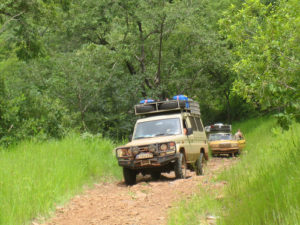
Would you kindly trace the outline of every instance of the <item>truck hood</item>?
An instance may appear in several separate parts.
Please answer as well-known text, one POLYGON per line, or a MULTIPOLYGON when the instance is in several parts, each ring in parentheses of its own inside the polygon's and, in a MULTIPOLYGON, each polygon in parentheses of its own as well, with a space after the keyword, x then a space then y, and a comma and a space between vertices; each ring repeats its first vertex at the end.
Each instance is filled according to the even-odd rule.
POLYGON ((162 143, 174 141, 180 140, 186 136, 182 135, 172 135, 170 136, 165 136, 149 138, 146 138, 134 140, 130 142, 123 146, 119 146, 118 148, 123 147, 129 147, 140 146, 154 144, 158 143, 162 143))

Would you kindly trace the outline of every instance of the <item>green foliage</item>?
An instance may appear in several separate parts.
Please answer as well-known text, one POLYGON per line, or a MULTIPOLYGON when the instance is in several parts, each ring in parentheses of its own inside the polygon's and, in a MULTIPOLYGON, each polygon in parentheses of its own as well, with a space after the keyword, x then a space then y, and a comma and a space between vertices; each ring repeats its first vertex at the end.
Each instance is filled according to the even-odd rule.
MULTIPOLYGON (((1 80, 0 107, 0 143, 3 145, 8 145, 20 140, 26 139, 33 136, 39 136, 39 138, 45 139, 51 137, 55 137, 59 138, 63 136, 67 130, 69 121, 71 120, 68 115, 68 110, 64 107, 59 99, 52 99, 37 90, 31 86, 28 87, 25 80, 21 80, 15 75, 14 77, 10 77, 1 80)), ((11 62, 7 65, 12 66, 19 67, 18 63, 14 62, 11 62)), ((5 72, 10 70, 6 68, 5 72)))
POLYGON ((113 154, 113 149, 114 145, 110 140, 87 134, 80 135, 71 135, 60 141, 50 141, 43 143, 29 141, 23 142, 14 147, 4 150, 0 150, 0 224, 9 225, 24 224, 37 217, 49 215, 49 211, 55 210, 55 205, 63 203, 75 194, 82 190, 83 185, 90 184, 97 181, 117 178, 121 178, 121 171, 117 163, 113 154))
POLYGON ((41 38, 44 34, 48 26, 52 24, 56 20, 54 20, 57 9, 61 4, 66 5, 67 1, 63 1, 63 3, 57 0, 46 1, 34 0, 21 0, 19 1, 5 0, 0 2, 0 39, 2 35, 8 48, 14 48, 14 51, 19 58, 23 60, 30 60, 28 59, 39 57, 45 54, 41 38))
MULTIPOLYGON (((31 136, 39 135, 45 138, 53 136, 60 137, 69 129, 75 129, 97 133, 119 139, 126 137, 132 131, 134 120, 133 105, 143 98, 164 98, 183 93, 192 97, 200 102, 204 119, 211 122, 225 118, 230 121, 230 101, 231 87, 235 74, 230 71, 231 59, 230 53, 219 35, 217 22, 220 17, 219 8, 228 5, 229 1, 216 2, 206 1, 114 1, 73 1, 63 2, 63 10, 53 1, 43 3, 32 0, 24 5, 32 4, 34 7, 25 11, 22 19, 31 26, 25 27, 16 21, 10 21, 25 32, 29 42, 25 40, 21 32, 19 36, 7 27, 1 37, 4 44, 10 43, 9 47, 3 46, 1 58, 3 77, 9 101, 21 99, 16 106, 17 111, 7 121, 3 133, 3 142, 7 143, 31 136), (8 36, 15 37, 15 41, 9 41, 8 36), (14 129, 7 132, 12 124, 14 129), (18 61, 23 58, 26 62, 18 61), (42 15, 46 17, 39 20, 42 15), (10 52, 9 56, 4 52, 10 52)), ((15 14, 24 8, 15 3, 6 8, 4 12, 15 14)), ((3 26, 10 18, 4 15, 3 26)))
POLYGON ((264 114, 259 111, 251 104, 247 103, 247 102, 244 98, 239 95, 238 95, 235 93, 233 93, 230 97, 230 104, 232 109, 231 114, 232 120, 236 122, 238 121, 242 121, 246 120, 250 118, 262 116, 264 114))
MULTIPOLYGON (((297 0, 287 1, 277 1, 272 5, 271 3, 267 5, 262 3, 258 0, 247 0, 240 8, 233 5, 226 11, 225 16, 219 21, 222 29, 222 33, 233 46, 232 50, 237 57, 237 61, 232 68, 239 76, 234 85, 234 91, 242 96, 249 102, 264 110, 276 109, 293 117, 299 117, 300 105, 299 98, 300 79, 299 72, 299 23, 300 19, 299 14, 299 3, 297 0)), ((285 120, 281 119, 280 124, 285 120)))
POLYGON ((0 142, 8 144, 21 139, 38 135, 42 138, 61 137, 70 129, 99 133, 113 138, 122 139, 132 131, 134 120, 133 105, 143 98, 164 99, 179 94, 185 94, 199 102, 205 125, 216 121, 229 122, 255 115, 260 111, 267 112, 275 109, 281 124, 299 117, 299 77, 296 72, 298 62, 297 7, 293 7, 295 0, 286 3, 279 1, 248 1, 244 3, 234 0, 211 1, 207 0, 184 1, 155 0, 129 1, 96 1, 92 0, 76 1, 50 1, 26 0, 14 1, 6 0, 0 4, 0 71, 4 87, 1 93, 3 117, 0 142))

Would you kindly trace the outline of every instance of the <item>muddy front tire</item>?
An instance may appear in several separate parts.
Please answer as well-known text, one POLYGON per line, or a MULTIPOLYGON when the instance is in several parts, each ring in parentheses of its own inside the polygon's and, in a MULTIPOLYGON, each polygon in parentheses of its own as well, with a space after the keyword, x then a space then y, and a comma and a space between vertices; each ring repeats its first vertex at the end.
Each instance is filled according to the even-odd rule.
POLYGON ((178 158, 175 163, 174 169, 175 173, 177 179, 184 179, 186 178, 186 174, 187 166, 185 157, 186 156, 182 153, 181 152, 178 158))
POLYGON ((126 184, 128 185, 132 185, 136 184, 136 171, 133 170, 128 168, 123 167, 123 176, 126 184))
POLYGON ((204 159, 205 161, 203 153, 200 153, 200 154, 196 162, 196 174, 199 175, 203 175, 203 169, 204 159))

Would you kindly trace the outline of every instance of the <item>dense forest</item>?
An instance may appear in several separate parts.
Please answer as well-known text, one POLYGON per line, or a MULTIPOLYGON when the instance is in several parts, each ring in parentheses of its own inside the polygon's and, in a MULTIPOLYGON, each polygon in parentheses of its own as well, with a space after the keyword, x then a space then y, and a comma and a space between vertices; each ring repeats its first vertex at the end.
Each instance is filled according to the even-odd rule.
POLYGON ((294 118, 299 120, 300 102, 300 72, 299 68, 300 40, 300 6, 298 0, 220 0, 216 1, 206 0, 104 0, 100 1, 90 0, 75 1, 71 0, 1 0, 0 7, 0 141, 3 146, 34 136, 42 139, 62 137, 71 130, 82 132, 99 133, 105 136, 121 140, 131 132, 135 118, 133 111, 133 105, 143 98, 163 99, 178 94, 184 94, 200 102, 203 120, 205 124, 218 121, 230 122, 265 113, 274 113, 282 127, 287 129, 294 118))

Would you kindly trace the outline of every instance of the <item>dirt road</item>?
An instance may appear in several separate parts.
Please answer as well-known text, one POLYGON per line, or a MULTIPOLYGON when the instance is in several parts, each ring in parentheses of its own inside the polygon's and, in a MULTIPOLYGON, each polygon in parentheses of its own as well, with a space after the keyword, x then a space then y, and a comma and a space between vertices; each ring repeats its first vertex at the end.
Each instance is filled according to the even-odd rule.
MULTIPOLYGON (((76 196, 63 208, 57 208, 55 217, 46 223, 46 225, 96 225, 127 224, 148 225, 167 224, 167 219, 168 211, 179 200, 195 193, 199 190, 198 185, 217 185, 211 181, 214 176, 238 160, 235 158, 213 158, 207 163, 204 176, 196 176, 194 172, 188 172, 188 179, 180 180, 175 180, 173 173, 167 174, 163 174, 160 180, 153 182, 149 176, 143 177, 138 177, 138 182, 136 185, 129 187, 122 182, 96 184, 93 188, 86 191, 81 196, 76 196)), ((225 185, 221 182, 219 186, 225 185)))

